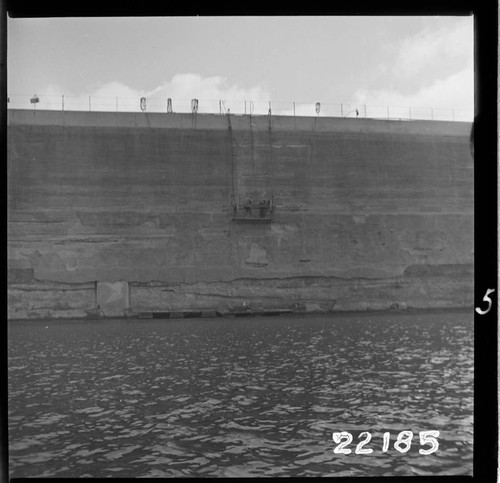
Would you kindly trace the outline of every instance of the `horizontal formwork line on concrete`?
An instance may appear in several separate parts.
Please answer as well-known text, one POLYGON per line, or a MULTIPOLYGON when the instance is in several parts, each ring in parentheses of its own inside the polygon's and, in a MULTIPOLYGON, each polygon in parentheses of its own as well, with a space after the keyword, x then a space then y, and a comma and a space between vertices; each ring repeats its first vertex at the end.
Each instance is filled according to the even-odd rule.
POLYGON ((150 312, 137 312, 135 313, 132 311, 127 314, 127 317, 171 319, 176 318, 198 318, 221 317, 261 316, 272 316, 287 315, 293 312, 291 309, 285 309, 241 310, 230 311, 206 310, 191 310, 154 311, 150 312))
MULTIPOLYGON (((328 311, 292 311, 282 314, 288 317, 292 316, 303 317, 323 317, 327 314, 332 317, 350 314, 357 316, 369 315, 375 313, 397 313, 402 315, 406 314, 421 313, 462 313, 467 312, 473 314, 474 305, 466 304, 447 307, 437 307, 405 306, 377 308, 347 309, 336 309, 328 311)), ((157 319, 161 320, 162 316, 152 317, 153 312, 142 312, 130 313, 120 316, 102 316, 72 317, 64 316, 38 319, 31 317, 8 317, 8 323, 18 323, 38 321, 45 324, 50 320, 57 322, 69 322, 80 323, 83 321, 94 320, 103 323, 107 321, 120 320, 126 321, 129 319, 145 319, 143 320, 157 319)), ((215 318, 220 316, 204 315, 199 318, 215 318)), ((265 317, 276 315, 274 314, 261 314, 265 317)), ((175 319, 181 317, 168 317, 168 319, 175 319)), ((224 316, 220 317, 235 317, 232 315, 224 316)), ((166 320, 167 316, 162 318, 166 320)), ((249 316, 254 315, 250 313, 249 316)))
MULTIPOLYGON (((305 208, 287 208, 276 205, 276 210, 275 214, 277 217, 281 213, 289 215, 298 214, 307 214, 311 216, 337 216, 346 218, 355 217, 383 216, 394 217, 403 215, 422 216, 474 216, 474 210, 445 211, 423 210, 418 211, 400 210, 384 211, 364 209, 363 211, 337 211, 325 209, 321 209, 316 206, 311 206, 311 209, 305 208)), ((216 216, 221 218, 228 217, 231 211, 230 207, 216 211, 192 211, 188 212, 174 211, 163 211, 155 216, 164 215, 193 215, 216 216)), ((130 227, 139 226, 143 223, 116 223, 103 221, 101 222, 81 224, 81 225, 122 227, 125 228, 130 227)), ((79 218, 75 218, 62 221, 32 221, 28 222, 31 225, 39 224, 42 225, 59 224, 64 223, 71 225, 80 223, 79 218)), ((26 222, 22 220, 8 220, 8 225, 25 224, 26 222)), ((116 233, 111 234, 104 233, 100 234, 93 234, 99 236, 116 236, 116 233)), ((273 222, 278 223, 280 219, 274 218, 273 222)))

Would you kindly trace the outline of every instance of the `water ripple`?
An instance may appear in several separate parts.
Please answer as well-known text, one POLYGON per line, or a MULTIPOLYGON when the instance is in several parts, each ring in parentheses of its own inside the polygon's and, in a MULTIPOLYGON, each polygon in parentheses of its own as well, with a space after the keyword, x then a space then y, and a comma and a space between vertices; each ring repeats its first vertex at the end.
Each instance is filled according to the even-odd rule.
POLYGON ((227 477, 284 476, 468 475, 472 473, 473 345, 473 314, 463 313, 394 314, 246 319, 193 319, 181 321, 142 320, 49 322, 11 322, 9 328, 9 444, 11 477, 49 476, 66 477, 167 477, 204 476, 227 477), (419 431, 440 430, 440 450, 430 455, 419 455, 419 431), (332 432, 349 431, 353 436, 350 455, 335 454, 332 432), (398 432, 407 430, 415 432, 410 450, 402 455, 393 448, 398 432), (363 431, 372 433, 371 456, 353 453, 363 431), (382 453, 382 434, 391 432, 391 449, 382 453))

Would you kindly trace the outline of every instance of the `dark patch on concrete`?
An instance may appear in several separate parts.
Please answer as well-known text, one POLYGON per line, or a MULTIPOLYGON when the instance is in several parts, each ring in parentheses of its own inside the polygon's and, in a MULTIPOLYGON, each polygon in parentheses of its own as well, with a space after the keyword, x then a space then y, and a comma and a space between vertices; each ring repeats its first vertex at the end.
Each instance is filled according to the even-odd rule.
POLYGON ((75 221, 76 217, 72 214, 64 211, 58 212, 49 212, 45 211, 37 212, 18 212, 12 209, 9 213, 9 222, 18 223, 62 223, 70 221, 75 221))
POLYGON ((150 213, 144 213, 120 211, 114 211, 112 212, 78 212, 77 215, 82 225, 94 226, 95 225, 118 225, 137 226, 145 223, 151 220, 155 220, 156 216, 150 213))
POLYGON ((446 240, 446 233, 442 231, 426 231, 420 230, 416 232, 415 250, 439 250, 444 248, 446 240))
POLYGON ((29 283, 33 282, 34 278, 34 268, 8 268, 8 284, 17 283, 29 283))
POLYGON ((427 264, 416 264, 407 267, 403 273, 403 277, 450 277, 450 282, 457 277, 461 279, 463 278, 468 279, 472 282, 473 272, 473 264, 439 264, 435 265, 427 264))

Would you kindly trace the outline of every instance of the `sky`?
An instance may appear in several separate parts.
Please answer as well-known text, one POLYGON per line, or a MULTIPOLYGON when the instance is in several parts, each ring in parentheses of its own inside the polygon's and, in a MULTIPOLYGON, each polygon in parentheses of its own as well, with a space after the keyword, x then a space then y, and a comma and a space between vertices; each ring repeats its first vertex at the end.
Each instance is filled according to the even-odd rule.
POLYGON ((190 110, 190 99, 198 98, 200 110, 219 111, 219 99, 233 112, 258 107, 267 109, 270 100, 274 111, 291 112, 294 101, 297 113, 313 111, 316 102, 321 102, 321 113, 340 108, 345 116, 349 110, 388 106, 400 115, 430 107, 473 113, 474 91, 473 47, 473 17, 361 17, 293 17, 218 17, 56 18, 8 19, 8 93, 11 107, 30 107, 29 98, 36 94, 40 97, 39 107, 59 108, 64 94, 65 109, 120 110, 139 110, 139 98, 146 97, 150 110, 165 111, 167 98, 171 98, 175 110, 190 110))

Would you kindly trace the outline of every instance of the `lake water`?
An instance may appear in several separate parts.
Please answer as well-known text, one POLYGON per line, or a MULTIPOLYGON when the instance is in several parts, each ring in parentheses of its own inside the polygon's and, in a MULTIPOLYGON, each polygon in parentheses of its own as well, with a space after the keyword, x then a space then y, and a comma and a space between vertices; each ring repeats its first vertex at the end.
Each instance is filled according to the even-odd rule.
MULTIPOLYGON (((473 378, 473 311, 401 313, 159 320, 51 321, 9 321, 9 429, 10 477, 49 477, 297 476, 463 475, 472 474, 473 378), (353 437, 350 454, 334 453, 333 432, 349 431, 353 437), (419 449, 431 449, 431 443, 420 444, 420 431, 439 431, 437 450, 429 455, 420 454, 419 449), (408 452, 399 452, 394 446, 401 430, 414 432, 408 452), (355 454, 355 448, 370 432, 371 440, 361 449, 373 449, 371 454, 355 454), (390 432, 390 445, 383 451, 383 433, 390 432)), ((406 443, 396 444, 401 449, 406 449, 406 443)))

